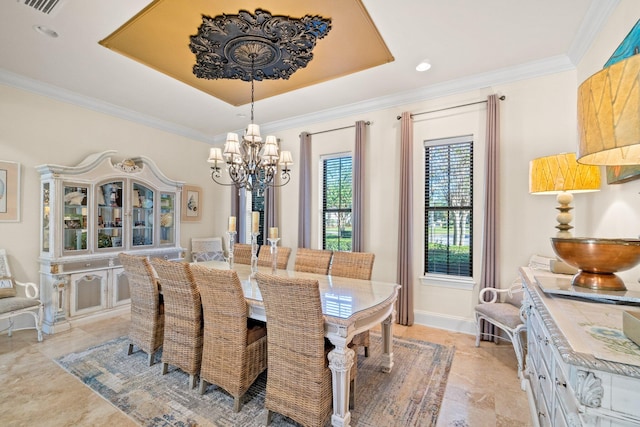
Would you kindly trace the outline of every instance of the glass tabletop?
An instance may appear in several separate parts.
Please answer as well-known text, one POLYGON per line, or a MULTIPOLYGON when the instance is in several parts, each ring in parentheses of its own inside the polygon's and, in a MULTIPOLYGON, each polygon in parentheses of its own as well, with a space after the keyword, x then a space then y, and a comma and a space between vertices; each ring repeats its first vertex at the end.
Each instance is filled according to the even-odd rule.
MULTIPOLYGON (((394 296, 400 285, 393 283, 368 280, 361 280, 327 275, 323 275, 285 270, 277 270, 275 275, 303 279, 310 279, 317 280, 319 284, 323 314, 336 318, 347 319, 355 313, 371 308, 383 303, 394 296)), ((233 268, 237 273, 242 285, 245 297, 258 303, 262 304, 262 297, 256 281, 250 277, 251 269, 249 265, 235 263, 233 268)), ((230 265, 226 262, 214 261, 196 263, 207 267, 228 270, 230 265)), ((271 274, 271 269, 263 268, 262 272, 271 274)))

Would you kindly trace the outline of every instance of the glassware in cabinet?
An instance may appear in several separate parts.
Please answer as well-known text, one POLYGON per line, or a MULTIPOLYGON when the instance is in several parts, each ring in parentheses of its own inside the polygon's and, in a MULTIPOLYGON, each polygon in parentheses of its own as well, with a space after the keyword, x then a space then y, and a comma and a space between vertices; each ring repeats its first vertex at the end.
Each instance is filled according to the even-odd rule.
POLYGON ((97 199, 98 197, 97 209, 96 245, 98 249, 123 248, 123 181, 111 181, 97 186, 97 199))
POLYGON ((64 188, 63 211, 64 226, 63 227, 63 251, 68 252, 87 251, 87 242, 88 186, 84 186, 72 184, 65 184, 64 188))
POLYGON ((153 190, 135 181, 132 186, 132 239, 131 244, 133 247, 140 246, 150 246, 154 244, 154 206, 155 202, 153 190))
POLYGON ((160 244, 173 244, 175 241, 175 195, 171 193, 161 193, 160 198, 160 229, 161 235, 160 240, 160 244))

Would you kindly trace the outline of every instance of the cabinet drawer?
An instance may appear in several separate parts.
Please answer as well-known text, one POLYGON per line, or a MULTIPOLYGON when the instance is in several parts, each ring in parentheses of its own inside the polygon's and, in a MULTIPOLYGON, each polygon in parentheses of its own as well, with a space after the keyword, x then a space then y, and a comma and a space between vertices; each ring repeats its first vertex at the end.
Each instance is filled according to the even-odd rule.
POLYGON ((638 387, 638 380, 635 378, 626 377, 618 375, 612 375, 611 380, 611 409, 624 415, 635 422, 640 421, 640 387, 638 387))
POLYGON ((540 355, 540 359, 546 360, 548 361, 552 360, 553 354, 551 343, 549 336, 546 329, 543 324, 542 319, 535 314, 531 316, 531 320, 530 324, 532 330, 533 338, 538 344, 540 355))
POLYGON ((79 271, 92 270, 104 268, 108 268, 110 265, 110 259, 101 259, 99 260, 93 260, 81 261, 70 263, 60 264, 61 272, 70 273, 79 271))
POLYGON ((553 425, 552 423, 551 414, 548 408, 550 408, 542 397, 540 392, 536 399, 538 404, 537 413, 539 423, 541 427, 549 427, 553 425))
POLYGON ((544 400, 549 408, 552 408, 552 403, 554 399, 554 385, 553 378, 546 365, 543 361, 540 365, 537 372, 537 376, 542 397, 542 400, 544 400))
POLYGON ((567 378, 566 366, 556 358, 554 373, 554 385, 556 396, 556 420, 560 417, 563 419, 563 423, 557 425, 579 425, 579 404, 575 398, 575 394, 567 378))

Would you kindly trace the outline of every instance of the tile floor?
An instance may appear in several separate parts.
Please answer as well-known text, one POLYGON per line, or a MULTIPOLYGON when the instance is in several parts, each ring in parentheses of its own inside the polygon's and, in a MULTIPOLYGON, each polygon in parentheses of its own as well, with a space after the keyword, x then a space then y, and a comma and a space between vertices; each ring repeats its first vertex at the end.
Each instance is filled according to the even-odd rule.
MULTIPOLYGON (((112 319, 75 324, 71 330, 45 337, 43 343, 37 343, 35 331, 31 330, 14 332, 13 338, 0 334, 0 426, 44 426, 48 427, 69 426, 135 426, 134 422, 57 365, 52 359, 127 334, 129 317, 123 315, 112 319)), ((516 360, 512 348, 508 343, 498 345, 484 342, 476 349, 474 337, 416 325, 409 327, 394 325, 394 335, 421 339, 457 347, 437 425, 441 427, 531 426, 526 393, 520 389, 516 373, 516 360)))

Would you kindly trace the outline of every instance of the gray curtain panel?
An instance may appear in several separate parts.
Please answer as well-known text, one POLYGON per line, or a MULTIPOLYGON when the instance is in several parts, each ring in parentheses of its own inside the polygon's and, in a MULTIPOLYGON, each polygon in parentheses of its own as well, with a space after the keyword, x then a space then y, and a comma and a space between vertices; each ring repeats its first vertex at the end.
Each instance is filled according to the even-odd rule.
POLYGON ((362 252, 364 249, 364 217, 365 171, 365 152, 366 130, 366 125, 365 121, 357 121, 355 125, 356 132, 355 139, 355 147, 353 161, 353 174, 352 178, 353 182, 352 219, 352 252, 362 252))
MULTIPOLYGON (((485 207, 485 217, 483 227, 483 245, 482 254, 481 289, 499 287, 499 272, 498 267, 499 245, 499 152, 500 145, 499 130, 499 101, 497 95, 489 95, 487 102, 486 145, 485 207)), ((495 333, 495 327, 487 322, 483 322, 483 333, 482 340, 490 341, 495 333)))
MULTIPOLYGON (((269 228, 274 227, 278 227, 278 223, 279 211, 278 213, 280 187, 268 187, 265 192, 265 205, 264 228, 265 237, 264 240, 264 244, 268 244, 269 228)), ((277 174, 273 181, 277 186, 279 183, 279 178, 277 174)))
POLYGON ((311 134, 303 131, 300 135, 300 167, 299 172, 300 176, 299 197, 299 209, 298 216, 299 220, 298 229, 298 248, 309 248, 311 244, 311 134))
POLYGON ((397 280, 401 287, 397 303, 397 323, 409 326, 414 323, 413 296, 413 267, 412 263, 413 221, 412 209, 413 203, 413 169, 412 165, 413 121, 409 112, 403 112, 401 118, 400 178, 398 243, 397 274, 397 280))
POLYGON ((231 211, 230 215, 236 217, 237 228, 236 229, 237 233, 235 242, 239 243, 247 243, 244 237, 246 232, 245 215, 245 206, 246 202, 245 191, 244 189, 240 190, 234 186, 230 186, 231 196, 231 211))

